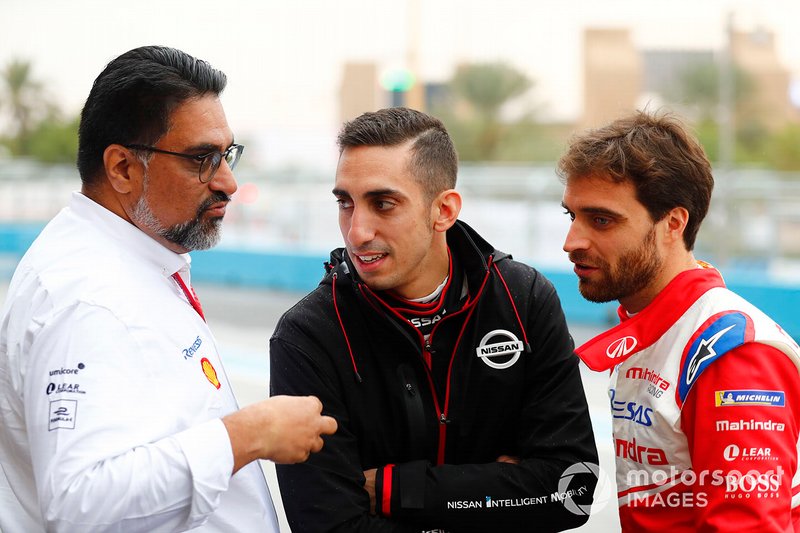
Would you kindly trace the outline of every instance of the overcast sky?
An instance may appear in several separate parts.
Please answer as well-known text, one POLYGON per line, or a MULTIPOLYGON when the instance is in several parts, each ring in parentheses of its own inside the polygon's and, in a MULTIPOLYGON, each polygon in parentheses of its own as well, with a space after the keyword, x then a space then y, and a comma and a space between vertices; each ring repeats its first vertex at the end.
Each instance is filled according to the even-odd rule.
POLYGON ((410 35, 416 35, 420 78, 445 82, 458 62, 503 60, 526 72, 537 83, 529 96, 530 104, 543 105, 553 119, 576 119, 581 111, 582 31, 587 27, 629 27, 636 45, 642 48, 719 48, 723 40, 726 13, 733 12, 736 28, 747 29, 762 26, 775 32, 779 55, 787 69, 800 78, 800 0, 299 0, 240 0, 228 3, 204 0, 139 0, 131 3, 95 0, 0 0, 0 67, 16 57, 33 61, 36 77, 46 82, 48 93, 70 113, 79 111, 94 79, 108 61, 128 49, 145 44, 161 44, 181 48, 225 71, 230 80, 222 101, 238 139, 247 139, 251 145, 247 155, 268 164, 310 162, 325 168, 336 162, 332 141, 338 126, 338 96, 342 64, 346 61, 373 61, 381 68, 406 65, 410 35))

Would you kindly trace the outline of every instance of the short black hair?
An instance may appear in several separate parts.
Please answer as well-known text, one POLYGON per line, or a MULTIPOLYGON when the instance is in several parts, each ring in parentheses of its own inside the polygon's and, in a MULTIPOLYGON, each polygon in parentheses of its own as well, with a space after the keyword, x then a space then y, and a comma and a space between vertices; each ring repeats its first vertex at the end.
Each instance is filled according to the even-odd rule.
POLYGON ((81 114, 77 165, 83 184, 90 185, 97 181, 103 166, 103 153, 110 144, 155 144, 168 130, 170 116, 177 106, 188 99, 209 94, 219 95, 224 89, 227 81, 224 73, 211 67, 209 63, 191 56, 177 49, 160 46, 145 46, 128 51, 110 62, 95 80, 81 114))
POLYGON ((458 157, 452 141, 444 125, 439 119, 416 110, 403 107, 393 107, 365 113, 351 121, 345 123, 337 139, 340 154, 347 148, 362 146, 395 146, 413 140, 409 164, 412 175, 420 182, 427 196, 432 199, 440 192, 455 187, 457 177, 458 157))

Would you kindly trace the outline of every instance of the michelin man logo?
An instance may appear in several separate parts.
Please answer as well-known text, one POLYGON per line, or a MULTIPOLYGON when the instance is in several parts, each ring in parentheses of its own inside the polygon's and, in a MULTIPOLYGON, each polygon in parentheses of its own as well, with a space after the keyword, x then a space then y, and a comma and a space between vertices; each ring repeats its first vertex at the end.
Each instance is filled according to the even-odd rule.
POLYGON ((498 369, 507 369, 517 362, 524 347, 522 342, 512 333, 506 330, 498 329, 489 332, 482 338, 476 350, 477 356, 482 359, 484 363, 493 368, 498 369))

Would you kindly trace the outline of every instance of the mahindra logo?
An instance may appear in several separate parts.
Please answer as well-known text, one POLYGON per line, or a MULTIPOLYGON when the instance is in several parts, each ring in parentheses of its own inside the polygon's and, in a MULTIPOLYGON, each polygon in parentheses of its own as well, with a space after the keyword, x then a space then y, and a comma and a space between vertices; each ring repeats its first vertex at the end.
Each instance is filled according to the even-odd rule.
POLYGON ((606 353, 609 358, 614 359, 620 358, 626 356, 631 353, 638 343, 637 338, 630 336, 626 336, 612 342, 607 348, 606 353))

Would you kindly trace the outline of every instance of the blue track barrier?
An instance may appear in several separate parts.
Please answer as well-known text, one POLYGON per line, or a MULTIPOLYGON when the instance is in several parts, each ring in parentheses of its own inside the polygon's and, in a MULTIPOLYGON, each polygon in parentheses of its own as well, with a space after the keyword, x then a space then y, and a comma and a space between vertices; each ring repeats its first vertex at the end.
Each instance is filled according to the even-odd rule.
MULTIPOLYGON (((217 248, 212 250, 192 253, 192 279, 199 282, 259 287, 301 292, 308 292, 316 286, 324 274, 323 264, 328 258, 328 252, 286 252, 217 248)), ((754 304, 775 320, 795 339, 800 339, 800 286, 768 280, 763 276, 748 270, 747 272, 723 271, 728 287, 754 304)), ((560 297, 568 322, 606 327, 617 323, 615 303, 595 304, 583 299, 577 289, 577 279, 571 271, 541 269, 542 273, 553 283, 560 297)), ((0 277, 9 277, 17 261, 42 229, 43 224, 0 224, 0 277)))

